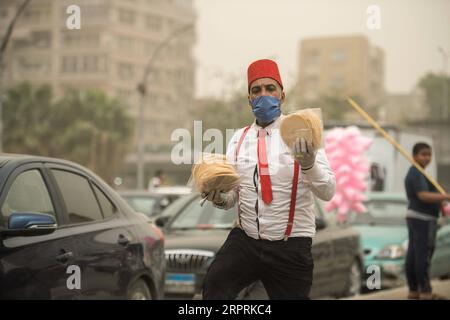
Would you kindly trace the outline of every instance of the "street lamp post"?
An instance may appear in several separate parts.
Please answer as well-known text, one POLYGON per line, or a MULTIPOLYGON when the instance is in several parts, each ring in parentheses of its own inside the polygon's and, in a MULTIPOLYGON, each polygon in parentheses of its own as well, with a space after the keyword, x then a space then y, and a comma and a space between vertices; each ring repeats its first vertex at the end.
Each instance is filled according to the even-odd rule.
POLYGON ((149 74, 152 70, 153 64, 156 59, 161 51, 175 38, 186 31, 194 27, 194 23, 191 23, 186 25, 181 28, 176 30, 170 34, 156 47, 149 60, 144 70, 142 81, 138 84, 137 89, 140 96, 140 100, 138 116, 138 134, 137 157, 137 189, 144 189, 144 144, 143 137, 144 115, 145 100, 147 92, 147 82, 149 74))
POLYGON ((443 117, 444 121, 448 120, 449 105, 448 92, 448 85, 447 72, 449 56, 449 52, 444 49, 443 47, 439 46, 439 52, 442 54, 443 58, 443 117))

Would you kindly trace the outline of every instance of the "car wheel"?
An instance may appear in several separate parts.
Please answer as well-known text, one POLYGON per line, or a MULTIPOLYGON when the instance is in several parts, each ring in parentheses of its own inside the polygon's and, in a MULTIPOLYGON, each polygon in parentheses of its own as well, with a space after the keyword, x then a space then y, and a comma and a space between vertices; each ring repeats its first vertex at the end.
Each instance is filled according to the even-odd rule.
POLYGON ((349 271, 349 273, 347 281, 347 285, 345 293, 345 296, 348 297, 357 295, 361 293, 361 286, 362 274, 360 265, 358 261, 359 260, 354 260, 349 271))
POLYGON ((127 295, 127 299, 130 300, 151 300, 152 298, 151 293, 146 283, 141 279, 139 279, 134 283, 130 286, 127 295))

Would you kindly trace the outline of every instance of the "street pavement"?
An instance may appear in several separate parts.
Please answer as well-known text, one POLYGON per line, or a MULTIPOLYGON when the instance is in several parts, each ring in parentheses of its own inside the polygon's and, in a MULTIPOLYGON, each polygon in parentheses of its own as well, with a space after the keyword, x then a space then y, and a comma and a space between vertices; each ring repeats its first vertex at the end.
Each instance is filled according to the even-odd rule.
MULTIPOLYGON (((408 290, 406 286, 387 290, 381 290, 371 293, 360 295, 355 296, 351 298, 347 298, 344 300, 406 300, 408 290)), ((432 283, 433 292, 440 295, 444 296, 448 299, 450 299, 450 280, 433 280, 432 283)))

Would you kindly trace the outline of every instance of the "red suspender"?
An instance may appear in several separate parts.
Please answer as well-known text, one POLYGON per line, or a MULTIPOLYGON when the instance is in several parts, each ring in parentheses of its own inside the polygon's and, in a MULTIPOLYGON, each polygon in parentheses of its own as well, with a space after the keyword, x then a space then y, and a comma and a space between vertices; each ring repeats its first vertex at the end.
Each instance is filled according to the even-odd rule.
MULTIPOLYGON (((294 173, 292 185, 291 196, 289 215, 287 227, 284 236, 285 242, 289 237, 292 231, 294 217, 297 197, 297 192, 299 176, 300 167, 298 162, 294 160, 294 173)), ((238 155, 239 155, 240 148, 244 140, 247 133, 251 126, 247 126, 244 130, 242 134, 236 147, 235 154, 235 162, 237 166, 238 155)), ((238 186, 237 195, 238 213, 239 225, 241 226, 240 216, 241 210, 240 212, 239 197, 239 188, 238 186)))
MULTIPOLYGON (((247 126, 244 130, 242 134, 236 147, 235 154, 235 160, 236 166, 237 168, 238 153, 239 155, 240 148, 242 144, 247 133, 251 126, 247 126)), ((239 227, 240 225, 242 228, 241 222, 241 218, 240 220, 241 213, 239 199, 239 192, 240 194, 239 187, 238 186, 237 195, 238 214, 238 219, 239 227)))
POLYGON ((237 145, 235 152, 235 161, 237 165, 237 161, 240 148, 242 144, 247 133, 251 126, 247 126, 244 130, 237 145))
POLYGON ((295 211, 297 195, 297 191, 299 175, 299 164, 298 162, 294 160, 294 174, 292 187, 291 194, 291 198, 289 216, 287 227, 285 233, 284 238, 285 242, 289 237, 291 233, 292 230, 295 211))

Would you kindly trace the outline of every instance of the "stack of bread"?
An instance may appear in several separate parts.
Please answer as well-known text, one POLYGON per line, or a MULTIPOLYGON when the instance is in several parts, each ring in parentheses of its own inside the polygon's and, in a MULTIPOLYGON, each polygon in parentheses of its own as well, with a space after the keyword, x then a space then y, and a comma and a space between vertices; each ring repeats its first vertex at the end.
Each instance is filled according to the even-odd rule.
POLYGON ((192 182, 195 190, 203 194, 207 194, 213 191, 218 190, 223 192, 227 192, 233 189, 239 185, 239 176, 232 165, 227 160, 225 155, 219 154, 209 154, 207 153, 202 155, 199 163, 195 164, 192 169, 192 182))

